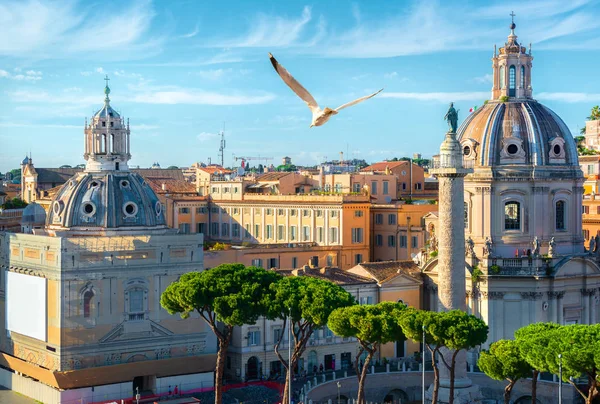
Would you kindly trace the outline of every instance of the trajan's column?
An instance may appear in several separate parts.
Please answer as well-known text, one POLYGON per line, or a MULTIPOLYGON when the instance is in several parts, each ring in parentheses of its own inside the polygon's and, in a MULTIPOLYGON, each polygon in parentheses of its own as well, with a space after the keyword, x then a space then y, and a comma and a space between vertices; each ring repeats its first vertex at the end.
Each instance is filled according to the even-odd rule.
MULTIPOLYGON (((441 145, 439 159, 434 160, 433 168, 430 172, 438 178, 439 184, 439 214, 437 234, 438 240, 438 294, 439 302, 438 306, 440 311, 459 310, 466 311, 465 256, 464 207, 464 177, 474 170, 464 167, 462 149, 456 137, 458 115, 451 102, 446 118, 450 127, 441 145)), ((456 358, 454 404, 465 403, 481 397, 478 386, 473 386, 467 376, 466 351, 461 351, 456 358)), ((450 382, 449 372, 442 362, 440 365, 440 380, 439 403, 448 403, 450 382)), ((450 364, 451 351, 446 350, 443 355, 450 364)))

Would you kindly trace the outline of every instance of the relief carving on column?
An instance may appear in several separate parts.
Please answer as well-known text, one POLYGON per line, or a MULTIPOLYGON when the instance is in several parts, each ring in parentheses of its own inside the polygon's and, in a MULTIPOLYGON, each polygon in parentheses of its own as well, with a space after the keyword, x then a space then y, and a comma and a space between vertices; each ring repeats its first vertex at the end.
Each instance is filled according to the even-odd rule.
POLYGON ((564 292, 550 291, 548 291, 547 294, 549 300, 558 299, 563 297, 564 296, 564 292))
POLYGON ((542 292, 521 292, 521 296, 523 300, 537 300, 541 298, 542 298, 543 294, 542 292))

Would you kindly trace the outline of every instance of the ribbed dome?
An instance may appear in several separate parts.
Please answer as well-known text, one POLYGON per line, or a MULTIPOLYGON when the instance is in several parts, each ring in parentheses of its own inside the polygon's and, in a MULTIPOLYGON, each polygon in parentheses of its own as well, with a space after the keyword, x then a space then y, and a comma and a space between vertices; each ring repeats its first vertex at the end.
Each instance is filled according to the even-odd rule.
POLYGON ((38 204, 34 202, 29 203, 23 211, 22 218, 20 223, 21 225, 38 226, 43 226, 46 221, 46 213, 43 207, 38 204))
POLYGON ((48 229, 53 230, 85 230, 89 232, 109 230, 139 230, 166 229, 165 216, 158 198, 151 188, 139 174, 128 172, 113 172, 100 173, 79 173, 65 183, 55 196, 47 221, 48 229))
POLYGON ((475 167, 480 166, 485 167, 507 165, 523 165, 538 166, 553 165, 579 167, 576 144, 568 128, 559 116, 548 108, 533 100, 524 100, 520 101, 498 102, 491 101, 467 117, 457 132, 458 138, 462 145, 465 159, 474 160, 475 167))

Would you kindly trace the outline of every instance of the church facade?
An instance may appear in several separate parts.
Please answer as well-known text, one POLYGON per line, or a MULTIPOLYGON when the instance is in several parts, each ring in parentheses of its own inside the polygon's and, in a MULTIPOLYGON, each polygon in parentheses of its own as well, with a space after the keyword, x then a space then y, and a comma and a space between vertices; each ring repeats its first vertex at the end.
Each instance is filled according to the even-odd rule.
POLYGON ((165 215, 157 196, 142 176, 129 170, 130 149, 129 126, 110 105, 108 85, 104 105, 85 127, 85 169, 74 174, 54 195, 44 229, 31 229, 30 234, 0 233, 0 264, 2 268, 0 287, 0 333, 0 365, 13 371, 0 370, 0 382, 24 394, 45 402, 90 402, 132 398, 137 393, 144 395, 165 393, 176 386, 182 391, 212 386, 216 347, 214 335, 197 315, 186 321, 168 314, 160 305, 160 296, 167 286, 184 273, 203 269, 203 234, 179 234, 166 226, 165 215))
MULTIPOLYGON (((600 283, 600 260, 594 244, 589 252, 584 249, 582 229, 582 201, 584 177, 579 165, 576 144, 570 131, 557 114, 533 98, 532 81, 532 52, 519 43, 513 22, 506 44, 495 51, 492 59, 493 85, 491 98, 483 106, 467 117, 456 132, 462 148, 464 166, 474 168, 464 179, 464 210, 466 303, 470 312, 480 316, 488 323, 490 330, 487 345, 499 339, 513 339, 515 330, 532 322, 551 321, 563 324, 579 323, 590 324, 599 322, 598 299, 600 283)), ((421 265, 425 277, 426 303, 431 310, 438 310, 438 286, 440 282, 435 255, 437 239, 446 235, 436 233, 438 226, 436 215, 430 214, 425 218, 430 240, 429 260, 421 265)))

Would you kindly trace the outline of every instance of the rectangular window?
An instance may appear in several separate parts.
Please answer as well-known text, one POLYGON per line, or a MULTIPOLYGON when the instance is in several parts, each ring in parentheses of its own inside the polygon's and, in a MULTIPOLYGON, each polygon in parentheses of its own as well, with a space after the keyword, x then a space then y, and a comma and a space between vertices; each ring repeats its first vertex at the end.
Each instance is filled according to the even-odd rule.
POLYGON ((585 230, 584 228, 583 232, 583 236, 585 240, 588 240, 589 238, 589 230, 585 230))
POLYGON ((278 342, 282 335, 281 330, 281 328, 274 328, 273 331, 273 343, 275 344, 278 342))
POLYGON ((583 209, 583 213, 585 214, 589 214, 589 206, 585 206, 584 204, 583 209))
POLYGON ((354 212, 354 216, 357 217, 363 217, 363 212, 362 210, 358 210, 354 212))
POLYGON ((257 267, 263 267, 262 260, 263 259, 253 259, 251 265, 257 267))
POLYGON ((266 238, 269 239, 273 239, 273 225, 269 225, 271 224, 267 225, 266 226, 266 238))
POLYGON ((395 225, 397 221, 396 220, 396 214, 389 214, 388 217, 388 224, 391 225, 395 225))
POLYGON ((200 233, 205 234, 206 230, 205 227, 206 227, 206 223, 197 223, 197 233, 200 233))
POLYGON ((329 229, 330 232, 329 237, 329 243, 337 243, 338 241, 338 229, 334 227, 329 229))
POLYGON ((216 237, 218 237, 219 229, 219 223, 211 223, 211 236, 216 237))
POLYGON ((271 216, 269 215, 273 215, 273 210, 274 209, 269 208, 265 209, 265 214, 271 216))
POLYGON ((229 193, 230 188, 228 187, 224 187, 223 189, 223 193, 229 193))
POLYGON ((395 247, 396 245, 396 237, 393 235, 388 235, 388 247, 395 247))
POLYGON ((363 228, 352 228, 352 242, 353 244, 362 243, 363 241, 363 228))
POLYGON ((387 181, 383 181, 383 195, 388 195, 389 193, 389 182, 387 181))
POLYGON ((323 211, 319 209, 320 210, 316 210, 315 213, 316 217, 322 217, 323 215, 323 211))
POLYGON ((504 224, 505 230, 520 230, 521 228, 520 224, 521 220, 520 202, 511 201, 506 203, 505 204, 505 222, 504 224))
POLYGON ((301 241, 309 241, 310 239, 310 230, 309 226, 303 226, 303 240, 301 241))
POLYGON ((282 240, 284 239, 285 231, 285 227, 282 225, 278 225, 277 233, 278 231, 277 238, 278 240, 282 240))
POLYGON ((418 246, 418 237, 416 236, 412 236, 412 239, 411 248, 417 248, 418 246))
POLYGON ((326 257, 326 265, 329 266, 333 266, 333 256, 328 254, 326 257))
POLYGON ((341 193, 342 191, 342 184, 340 183, 335 183, 334 188, 334 192, 337 193, 341 193))
POLYGON ((219 212, 219 208, 217 207, 212 207, 211 209, 211 213, 216 214, 220 213, 219 212))
POLYGON ((363 258, 362 254, 356 254, 355 257, 355 265, 357 265, 363 262, 363 258))
POLYGON ((144 311, 144 292, 141 288, 136 288, 129 291, 129 313, 138 313, 144 311))
POLYGON ((212 193, 218 193, 218 188, 216 187, 212 187, 212 193))
POLYGON ((245 233, 244 237, 246 238, 250 238, 251 237, 250 230, 250 224, 246 224, 245 227, 245 233))
POLYGON ((240 209, 238 208, 233 208, 233 214, 235 215, 239 215, 240 211, 240 209))
POLYGON ((190 224, 186 223, 181 223, 179 226, 179 232, 182 234, 189 234, 190 232, 190 224))
POLYGON ((407 236, 403 235, 401 235, 399 241, 400 241, 400 245, 398 245, 402 248, 406 248, 407 246, 407 236))
POLYGON ((317 241, 318 243, 322 243, 323 241, 323 227, 317 227, 317 241))
POLYGON ((199 214, 205 214, 206 212, 206 208, 204 207, 197 207, 196 209, 196 213, 199 214))
POLYGON ((292 257, 292 268, 295 269, 298 267, 298 258, 296 257, 292 257))
POLYGON ((239 193, 239 188, 238 187, 234 187, 233 189, 235 194, 239 193))
POLYGON ((238 223, 234 223, 233 225, 232 223, 232 236, 238 238, 240 234, 240 225, 238 223))
POLYGON ((284 216, 285 214, 285 213, 284 209, 278 209, 277 212, 278 210, 278 215, 280 216, 284 216))
POLYGON ((297 239, 297 227, 295 226, 290 226, 290 241, 296 241, 297 239))
POLYGON ((267 260, 267 268, 269 269, 273 268, 277 268, 278 266, 278 262, 277 258, 271 258, 267 260))
POLYGON ((590 175, 594 174, 594 165, 587 165, 587 174, 590 175))
POLYGON ((258 331, 249 331, 248 334, 248 345, 251 346, 255 346, 260 344, 260 331, 256 330, 258 331))
POLYGON ((179 213, 182 214, 189 214, 190 212, 189 208, 185 207, 181 207, 183 208, 179 208, 179 213))
POLYGON ((291 209, 290 212, 290 216, 296 216, 297 212, 296 209, 291 209))
POLYGON ((383 244, 383 236, 381 234, 377 234, 375 237, 375 242, 376 246, 382 246, 383 244))
POLYGON ((371 194, 373 195, 377 195, 377 182, 375 181, 371 181, 371 194))
POLYGON ((259 224, 255 224, 254 227, 254 236, 255 238, 259 238, 260 236, 260 226, 259 224))
POLYGON ((334 210, 332 210, 331 213, 331 218, 337 218, 338 214, 338 211, 334 210))
POLYGON ((375 224, 383 224, 383 214, 376 214, 375 217, 375 224))
POLYGON ((221 236, 226 237, 229 235, 229 224, 227 223, 222 223, 222 231, 221 236))
POLYGON ((310 215, 310 210, 306 209, 304 209, 303 212, 303 217, 309 217, 310 215))
POLYGON ((402 190, 406 190, 407 184, 403 182, 402 185, 402 190))
POLYGON ((361 191, 361 184, 359 183, 354 183, 353 186, 353 192, 356 193, 360 193, 361 191))
POLYGON ((414 186, 415 190, 421 190, 422 186, 422 184, 420 183, 415 183, 414 186))

